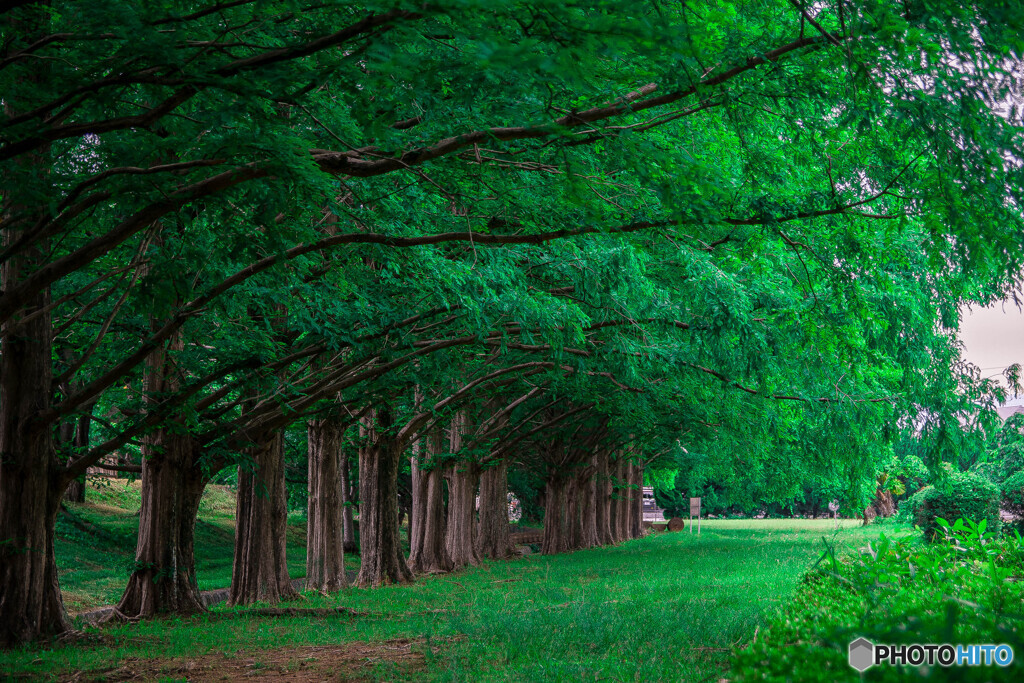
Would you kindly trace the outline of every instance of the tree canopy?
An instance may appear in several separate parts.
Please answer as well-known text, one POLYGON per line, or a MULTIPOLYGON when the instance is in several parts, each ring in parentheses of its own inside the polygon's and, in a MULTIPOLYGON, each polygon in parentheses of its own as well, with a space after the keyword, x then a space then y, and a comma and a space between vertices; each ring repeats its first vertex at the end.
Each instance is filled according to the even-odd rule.
MULTIPOLYGON (((237 0, 226 2, 51 2, 0 3, 1 324, 0 541, 19 548, 51 520, 64 487, 102 458, 176 434, 194 439, 203 476, 251 457, 258 436, 330 412, 350 424, 385 405, 411 443, 464 408, 503 396, 512 407, 494 424, 515 447, 502 452, 525 463, 542 451, 544 430, 587 434, 669 469, 705 458, 738 488, 785 497, 822 471, 870 479, 888 463, 899 428, 922 421, 955 432, 972 381, 954 337, 961 304, 988 301, 1012 287, 1024 256, 1022 244, 1019 75, 1024 7, 1018 2, 775 1, 702 3, 548 2, 373 3, 237 0), (86 443, 52 442, 55 428, 83 414, 95 415, 99 436, 86 443), (36 530, 15 521, 28 480, 48 491, 28 516, 44 520, 36 530)), ((19 616, 13 640, 37 633, 19 616)))

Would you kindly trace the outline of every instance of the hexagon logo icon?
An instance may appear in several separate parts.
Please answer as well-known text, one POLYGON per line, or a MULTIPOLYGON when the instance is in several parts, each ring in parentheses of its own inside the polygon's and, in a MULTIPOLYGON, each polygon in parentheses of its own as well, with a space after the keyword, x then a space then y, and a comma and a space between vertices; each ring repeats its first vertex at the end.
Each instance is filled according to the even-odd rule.
POLYGON ((866 639, 862 637, 850 643, 849 648, 849 665, 861 673, 873 665, 873 655, 874 645, 866 639))

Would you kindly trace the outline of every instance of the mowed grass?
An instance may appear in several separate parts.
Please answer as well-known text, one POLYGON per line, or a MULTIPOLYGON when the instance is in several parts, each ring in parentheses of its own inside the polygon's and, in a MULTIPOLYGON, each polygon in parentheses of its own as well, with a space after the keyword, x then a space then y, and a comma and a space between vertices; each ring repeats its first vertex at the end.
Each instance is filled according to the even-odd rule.
MULTIPOLYGON (((246 661, 254 671, 288 660, 290 669, 272 669, 284 675, 328 652, 360 643, 413 642, 421 662, 414 667, 378 655, 357 663, 359 680, 477 681, 482 680, 573 680, 714 681, 725 672, 731 648, 749 643, 770 614, 784 607, 800 577, 823 552, 823 535, 842 548, 860 547, 879 533, 848 519, 837 532, 831 520, 713 520, 702 524, 702 533, 660 533, 618 545, 555 556, 533 555, 512 561, 492 562, 450 575, 419 577, 414 585, 384 587, 373 590, 350 588, 329 597, 310 593, 288 606, 302 608, 345 607, 356 612, 325 616, 262 617, 219 605, 203 616, 174 618, 103 628, 96 641, 0 653, 0 670, 28 676, 95 679, 132 677, 181 680, 196 661, 246 661)), ((353 677, 351 665, 332 674, 353 677)))
MULTIPOLYGON (((89 480, 85 504, 66 503, 58 516, 56 528, 56 557, 60 582, 66 606, 71 613, 116 603, 120 598, 134 563, 141 501, 139 481, 97 478, 89 480)), ((235 516, 235 496, 226 486, 208 486, 202 499, 195 534, 197 580, 201 590, 224 588, 230 584, 234 542, 235 516)), ((289 521, 287 555, 289 573, 294 579, 305 575, 305 519, 293 513, 289 521)))

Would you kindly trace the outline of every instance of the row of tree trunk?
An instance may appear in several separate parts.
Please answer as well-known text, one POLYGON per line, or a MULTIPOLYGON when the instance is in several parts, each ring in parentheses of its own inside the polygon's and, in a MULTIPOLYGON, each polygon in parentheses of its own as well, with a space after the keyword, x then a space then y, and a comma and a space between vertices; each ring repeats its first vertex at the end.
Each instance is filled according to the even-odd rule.
POLYGON ((642 533, 642 466, 626 459, 623 455, 612 461, 610 452, 599 448, 587 462, 570 471, 552 470, 547 479, 545 493, 545 517, 542 553, 551 554, 615 543, 640 537, 642 533))
MULTIPOLYGON (((405 448, 397 438, 390 409, 385 404, 363 419, 359 427, 360 570, 355 583, 369 587, 412 581, 414 573, 439 573, 479 564, 483 558, 502 559, 512 556, 507 507, 508 460, 500 458, 484 463, 449 455, 459 453, 468 430, 465 413, 458 414, 446 431, 435 427, 416 445, 412 468, 412 512, 409 525, 410 554, 407 561, 400 545, 397 478, 405 448)), ((136 567, 118 610, 127 618, 143 617, 166 611, 187 613, 201 610, 194 570, 193 531, 200 497, 207 481, 188 437, 165 434, 166 443, 149 453, 143 468, 143 502, 136 567)), ((546 487, 543 552, 549 554, 620 542, 642 535, 642 467, 621 454, 613 459, 609 450, 594 448, 589 459, 573 468, 551 468, 546 487)), ((282 435, 273 432, 251 448, 251 461, 239 467, 235 555, 229 601, 234 605, 258 601, 274 602, 294 596, 285 556, 287 516, 282 435)), ((308 422, 309 464, 306 586, 327 593, 349 584, 344 569, 344 551, 354 545, 348 466, 342 454, 343 426, 336 418, 308 422)))
MULTIPOLYGON (((434 426, 414 446, 412 469, 412 508, 409 527, 410 557, 406 560, 399 541, 398 475, 406 444, 397 436, 390 409, 384 404, 359 422, 360 569, 355 583, 368 587, 413 581, 414 573, 438 573, 512 556, 507 503, 508 460, 504 456, 481 461, 457 457, 469 430, 464 413, 459 413, 447 430, 434 426)), ((165 613, 191 614, 204 610, 195 572, 194 533, 202 492, 219 467, 204 457, 201 443, 183 428, 160 428, 143 439, 142 504, 134 569, 114 614, 121 618, 138 619, 165 613)), ((270 430, 254 438, 245 463, 239 466, 235 547, 229 602, 238 606, 256 601, 274 602, 294 596, 286 560, 287 497, 285 488, 283 432, 270 430)), ((586 465, 566 471, 553 470, 547 486, 544 553, 553 553, 621 541, 640 535, 640 468, 621 458, 611 461, 608 451, 597 451, 586 465)), ((337 418, 327 417, 308 421, 309 469, 306 586, 322 592, 336 591, 349 583, 344 567, 344 552, 355 550, 352 479, 343 449, 344 424, 337 418)), ((39 581, 52 589, 26 592, 25 597, 35 599, 38 620, 53 622, 46 610, 60 612, 59 620, 66 621, 55 574, 52 544, 44 553, 24 559, 39 559, 39 581)), ((172 364, 165 361, 150 364, 149 393, 157 396, 177 383, 172 364)), ((46 501, 46 514, 23 516, 41 523, 55 515, 62 489, 46 501)))

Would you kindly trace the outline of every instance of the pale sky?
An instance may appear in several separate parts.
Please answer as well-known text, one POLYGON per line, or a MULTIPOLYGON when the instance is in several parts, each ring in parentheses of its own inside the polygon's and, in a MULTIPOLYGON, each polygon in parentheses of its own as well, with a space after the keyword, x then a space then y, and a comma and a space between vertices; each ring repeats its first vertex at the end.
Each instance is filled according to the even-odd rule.
POLYGON ((1004 368, 1013 363, 1024 363, 1024 314, 1011 302, 996 304, 986 308, 975 308, 971 311, 963 310, 960 338, 966 347, 965 354, 966 359, 980 367, 984 376, 1001 375, 1004 368))

